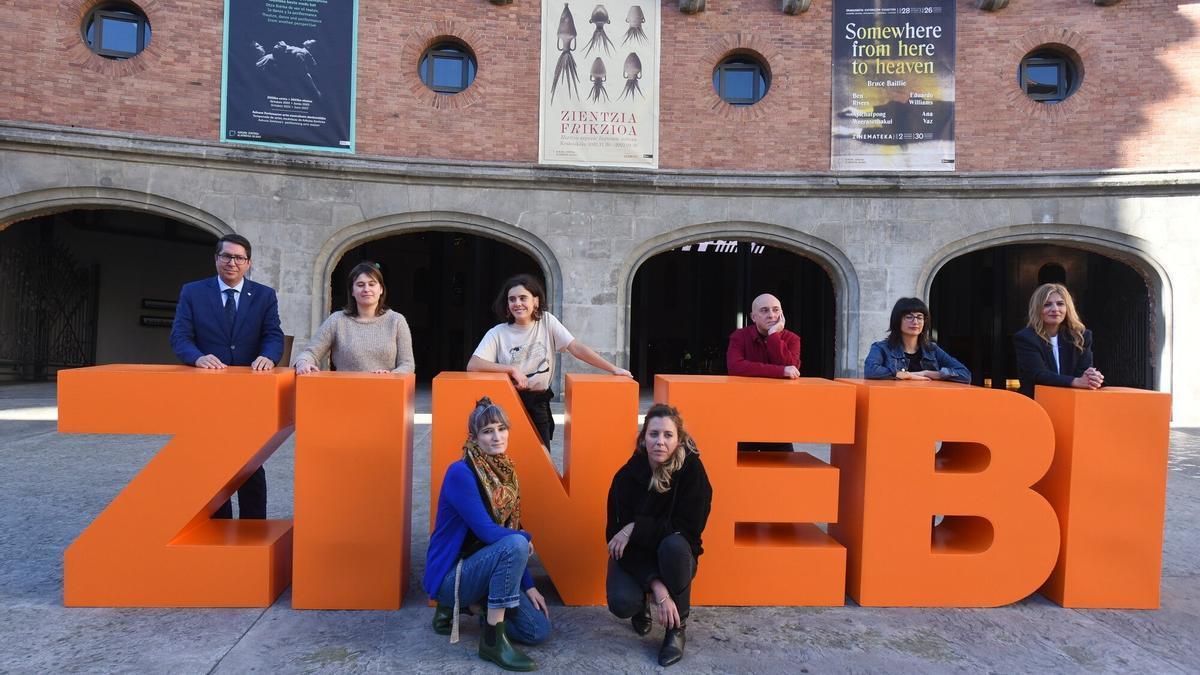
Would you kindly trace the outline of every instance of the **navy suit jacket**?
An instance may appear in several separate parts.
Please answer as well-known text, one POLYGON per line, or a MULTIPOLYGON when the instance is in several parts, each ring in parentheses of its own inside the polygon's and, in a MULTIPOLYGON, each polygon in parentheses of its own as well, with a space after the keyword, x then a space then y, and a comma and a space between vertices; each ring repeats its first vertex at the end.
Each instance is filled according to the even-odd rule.
POLYGON ((1036 384, 1065 387, 1070 387, 1073 379, 1080 376, 1093 364, 1092 341, 1092 334, 1090 330, 1084 330, 1084 350, 1080 352, 1065 333, 1060 334, 1059 355, 1061 368, 1056 370, 1054 356, 1050 344, 1035 333, 1032 328, 1026 327, 1016 333, 1013 338, 1020 382, 1020 393, 1033 398, 1036 384))
POLYGON ((259 356, 265 356, 277 365, 282 357, 284 337, 280 324, 276 292, 271 288, 246 278, 240 295, 236 317, 231 331, 227 325, 222 295, 219 289, 217 276, 185 284, 182 288, 170 337, 172 349, 184 364, 193 365, 201 356, 212 354, 229 366, 248 366, 259 356))

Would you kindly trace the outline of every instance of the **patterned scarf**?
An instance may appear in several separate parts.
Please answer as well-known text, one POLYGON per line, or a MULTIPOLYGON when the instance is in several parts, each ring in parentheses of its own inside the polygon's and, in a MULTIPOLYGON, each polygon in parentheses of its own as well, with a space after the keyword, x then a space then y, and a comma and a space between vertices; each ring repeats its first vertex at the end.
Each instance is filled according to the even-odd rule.
POLYGON ((487 453, 471 440, 467 440, 463 447, 464 460, 471 466, 487 497, 487 505, 492 518, 497 524, 515 530, 520 529, 521 518, 519 484, 514 465, 507 454, 492 455, 487 453))

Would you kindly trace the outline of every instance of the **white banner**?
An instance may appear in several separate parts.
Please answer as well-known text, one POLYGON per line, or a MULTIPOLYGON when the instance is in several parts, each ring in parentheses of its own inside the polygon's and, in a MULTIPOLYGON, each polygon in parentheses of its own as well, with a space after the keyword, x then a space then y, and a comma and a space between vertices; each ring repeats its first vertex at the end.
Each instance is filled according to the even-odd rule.
POLYGON ((659 0, 608 0, 598 4, 593 0, 542 0, 542 56, 540 102, 539 162, 549 164, 658 168, 658 142, 660 10, 659 0))

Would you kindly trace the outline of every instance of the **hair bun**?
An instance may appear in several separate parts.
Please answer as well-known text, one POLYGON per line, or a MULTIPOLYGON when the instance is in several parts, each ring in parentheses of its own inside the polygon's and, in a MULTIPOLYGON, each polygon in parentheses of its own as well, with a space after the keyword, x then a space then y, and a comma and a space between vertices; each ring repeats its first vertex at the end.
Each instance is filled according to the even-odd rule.
POLYGON ((494 405, 490 398, 485 396, 478 400, 475 404, 475 408, 486 407, 494 405))

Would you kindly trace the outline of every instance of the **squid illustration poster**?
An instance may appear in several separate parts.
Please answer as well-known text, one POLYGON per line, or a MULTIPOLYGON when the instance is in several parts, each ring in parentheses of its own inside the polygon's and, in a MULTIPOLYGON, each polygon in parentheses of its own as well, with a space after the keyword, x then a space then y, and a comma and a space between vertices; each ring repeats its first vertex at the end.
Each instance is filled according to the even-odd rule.
POLYGON ((901 171, 954 171, 955 165, 954 116, 955 92, 956 13, 954 0, 835 0, 833 22, 831 170, 901 171))
POLYGON ((658 168, 659 55, 660 45, 660 2, 656 0, 542 0, 542 36, 539 157, 544 164, 658 168))
POLYGON ((332 151, 354 152, 357 0, 225 0, 225 16, 222 85, 221 140, 332 151))

